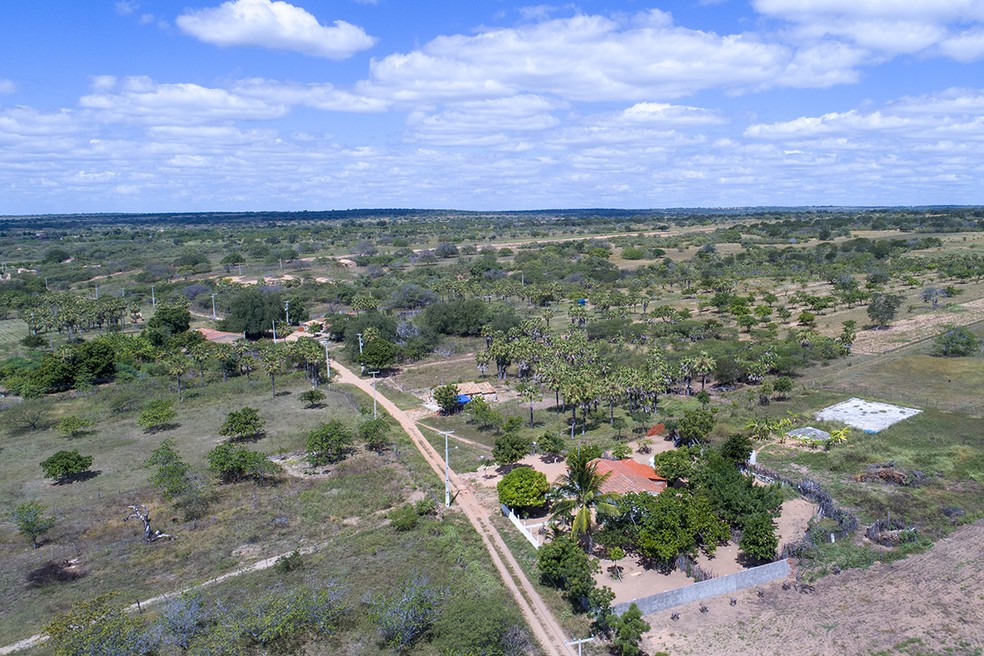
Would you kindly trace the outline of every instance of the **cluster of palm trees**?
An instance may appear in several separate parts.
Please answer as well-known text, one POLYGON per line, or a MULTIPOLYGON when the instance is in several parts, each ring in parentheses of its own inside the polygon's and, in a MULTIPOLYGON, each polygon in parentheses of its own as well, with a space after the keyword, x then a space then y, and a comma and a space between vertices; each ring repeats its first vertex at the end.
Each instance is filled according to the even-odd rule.
POLYGON ((589 341, 583 330, 572 328, 564 332, 550 332, 542 318, 532 318, 507 331, 486 328, 483 332, 487 349, 476 354, 476 364, 482 375, 494 364, 497 378, 506 379, 512 366, 520 382, 517 388, 523 398, 530 403, 530 423, 533 424, 533 403, 542 397, 541 386, 554 392, 556 405, 570 409, 573 422, 581 424, 583 433, 589 411, 603 404, 609 408, 609 422, 614 423, 616 405, 626 404, 630 412, 655 412, 659 396, 678 384, 685 394, 693 394, 693 380, 699 379, 703 391, 717 363, 706 351, 680 359, 677 367, 669 367, 661 349, 652 347, 641 367, 631 367, 601 356, 595 344, 589 341))
POLYGON ((70 339, 92 330, 111 330, 124 328, 128 317, 133 324, 140 318, 140 310, 138 305, 129 303, 126 299, 120 296, 103 296, 94 298, 89 295, 71 291, 63 292, 47 292, 35 298, 32 303, 21 309, 20 316, 27 324, 32 335, 54 332, 64 334, 70 339))

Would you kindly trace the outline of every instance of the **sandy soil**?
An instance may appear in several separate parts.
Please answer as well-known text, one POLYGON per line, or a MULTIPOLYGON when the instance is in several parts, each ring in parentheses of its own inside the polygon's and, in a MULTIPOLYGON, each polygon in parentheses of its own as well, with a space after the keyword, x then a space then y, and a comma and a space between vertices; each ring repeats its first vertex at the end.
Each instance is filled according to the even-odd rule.
POLYGON ((900 320, 883 330, 867 330, 858 332, 852 351, 860 354, 877 354, 895 350, 913 342, 933 337, 940 332, 940 327, 944 324, 967 325, 984 319, 984 298, 958 305, 963 311, 959 312, 951 312, 939 311, 934 313, 920 315, 911 319, 900 320))
POLYGON ((817 581, 813 594, 803 594, 792 588, 783 591, 781 582, 736 593, 737 604, 730 607, 728 595, 703 601, 709 612, 699 613, 699 602, 676 608, 680 619, 673 621, 669 610, 646 617, 653 628, 644 641, 648 653, 662 650, 678 656, 792 655, 919 654, 982 654, 984 643, 984 522, 962 528, 929 551, 892 564, 878 564, 867 570, 853 570, 817 581))

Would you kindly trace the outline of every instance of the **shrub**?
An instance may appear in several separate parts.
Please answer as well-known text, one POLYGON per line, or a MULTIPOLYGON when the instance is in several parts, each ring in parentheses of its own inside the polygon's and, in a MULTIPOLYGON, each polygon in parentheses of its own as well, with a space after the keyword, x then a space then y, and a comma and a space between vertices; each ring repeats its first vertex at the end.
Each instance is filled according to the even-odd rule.
POLYGON ((321 466, 336 463, 345 459, 351 450, 353 439, 351 432, 339 420, 333 420, 320 426, 308 435, 306 444, 308 461, 315 466, 321 466))
POLYGON ((278 468, 262 453, 252 451, 243 446, 226 443, 220 445, 208 453, 209 470, 218 476, 223 483, 231 483, 251 479, 255 481, 264 480, 275 472, 278 468))
POLYGON ((55 517, 45 516, 46 506, 38 502, 32 501, 22 503, 15 507, 11 514, 11 518, 20 533, 30 541, 32 548, 37 549, 42 543, 41 539, 55 524, 55 517))
POLYGON ((431 585, 427 578, 419 576, 402 582, 392 594, 378 596, 371 602, 370 617, 377 625, 381 636, 386 645, 397 651, 406 651, 418 640, 428 634, 439 615, 443 601, 447 594, 447 590, 431 585))
POLYGON ((585 601, 594 588, 593 573, 599 570, 598 563, 590 558, 579 546, 567 537, 560 537, 542 546, 537 553, 537 564, 542 582, 561 590, 573 606, 580 609, 585 609, 585 601))
POLYGON ((142 427, 148 432, 155 432, 166 429, 176 417, 177 413, 173 409, 173 404, 169 401, 161 399, 154 399, 145 404, 137 420, 138 425, 142 427))
POLYGON ((274 570, 281 574, 286 574, 301 569, 303 566, 303 560, 299 551, 295 549, 294 551, 289 554, 280 557, 275 561, 274 570))
POLYGON ((317 389, 308 389, 299 396, 300 400, 304 402, 309 409, 318 406, 326 397, 325 393, 317 389))
POLYGON ((942 357, 963 357, 972 355, 980 349, 980 341, 974 333, 966 327, 947 324, 943 326, 943 332, 936 337, 933 344, 932 355, 942 357))
POLYGON ((264 421, 260 416, 258 409, 246 406, 239 410, 228 413, 225 421, 219 430, 219 434, 232 440, 249 438, 258 435, 262 432, 264 421))

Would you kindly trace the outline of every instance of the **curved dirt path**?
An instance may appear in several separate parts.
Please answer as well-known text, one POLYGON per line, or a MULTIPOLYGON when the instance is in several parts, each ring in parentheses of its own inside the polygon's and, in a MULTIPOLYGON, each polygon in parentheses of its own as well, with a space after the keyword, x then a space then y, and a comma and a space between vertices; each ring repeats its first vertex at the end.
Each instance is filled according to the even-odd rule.
MULTIPOLYGON (((572 653, 565 643, 565 633, 527 577, 490 521, 487 511, 457 475, 451 470, 450 480, 457 490, 455 498, 458 505, 481 538, 504 583, 516 602, 545 653, 551 656, 566 656, 572 653)), ((378 402, 400 425, 437 475, 444 477, 444 461, 423 435, 418 427, 407 414, 384 396, 377 396, 378 402)), ((333 370, 339 373, 336 382, 353 385, 369 395, 373 394, 371 382, 360 378, 336 361, 332 361, 333 370)))

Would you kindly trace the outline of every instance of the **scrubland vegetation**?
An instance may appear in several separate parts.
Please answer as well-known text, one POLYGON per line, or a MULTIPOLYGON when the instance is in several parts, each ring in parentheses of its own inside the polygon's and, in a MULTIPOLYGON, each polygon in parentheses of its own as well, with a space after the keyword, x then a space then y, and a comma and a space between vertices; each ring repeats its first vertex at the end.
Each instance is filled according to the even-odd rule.
POLYGON ((441 431, 455 431, 451 466, 460 473, 498 465, 505 472, 530 452, 567 459, 567 477, 556 487, 513 468, 505 496, 514 506, 552 515, 554 540, 534 556, 510 535, 507 540, 568 632, 599 631, 609 639, 588 649, 637 654, 642 619, 610 615, 610 595, 590 578, 599 553, 644 559, 656 569, 690 568, 694 557, 734 540, 749 564, 794 554, 807 578, 905 556, 984 516, 984 448, 980 429, 984 294, 984 211, 947 208, 855 211, 466 213, 397 211, 287 214, 39 217, 0 220, 0 383, 4 391, 0 502, 4 509, 0 643, 10 643, 46 628, 53 639, 40 649, 67 654, 94 637, 67 629, 88 616, 134 653, 311 651, 319 653, 521 654, 539 650, 472 528, 455 509, 443 510, 443 488, 408 439, 385 415, 373 420, 373 399, 353 387, 330 382, 325 355, 377 379, 377 393, 416 413, 428 437, 443 454, 441 431), (782 479, 819 490, 857 524, 848 530, 831 517, 817 520, 799 544, 779 545, 772 522, 793 487, 756 485, 740 468, 753 448, 760 464, 782 479), (642 453, 662 441, 654 467, 672 486, 659 495, 601 496, 589 460, 642 453), (923 412, 875 435, 816 422, 814 411, 852 396, 920 408, 923 412), (276 564, 129 613, 122 608, 272 558, 276 564), (829 429, 836 438, 821 444, 788 438, 787 429, 806 425, 829 429), (491 382, 498 398, 459 399, 459 384, 491 382), (864 530, 878 521, 893 540, 880 542, 864 530), (235 333, 210 342, 197 327, 235 333))

